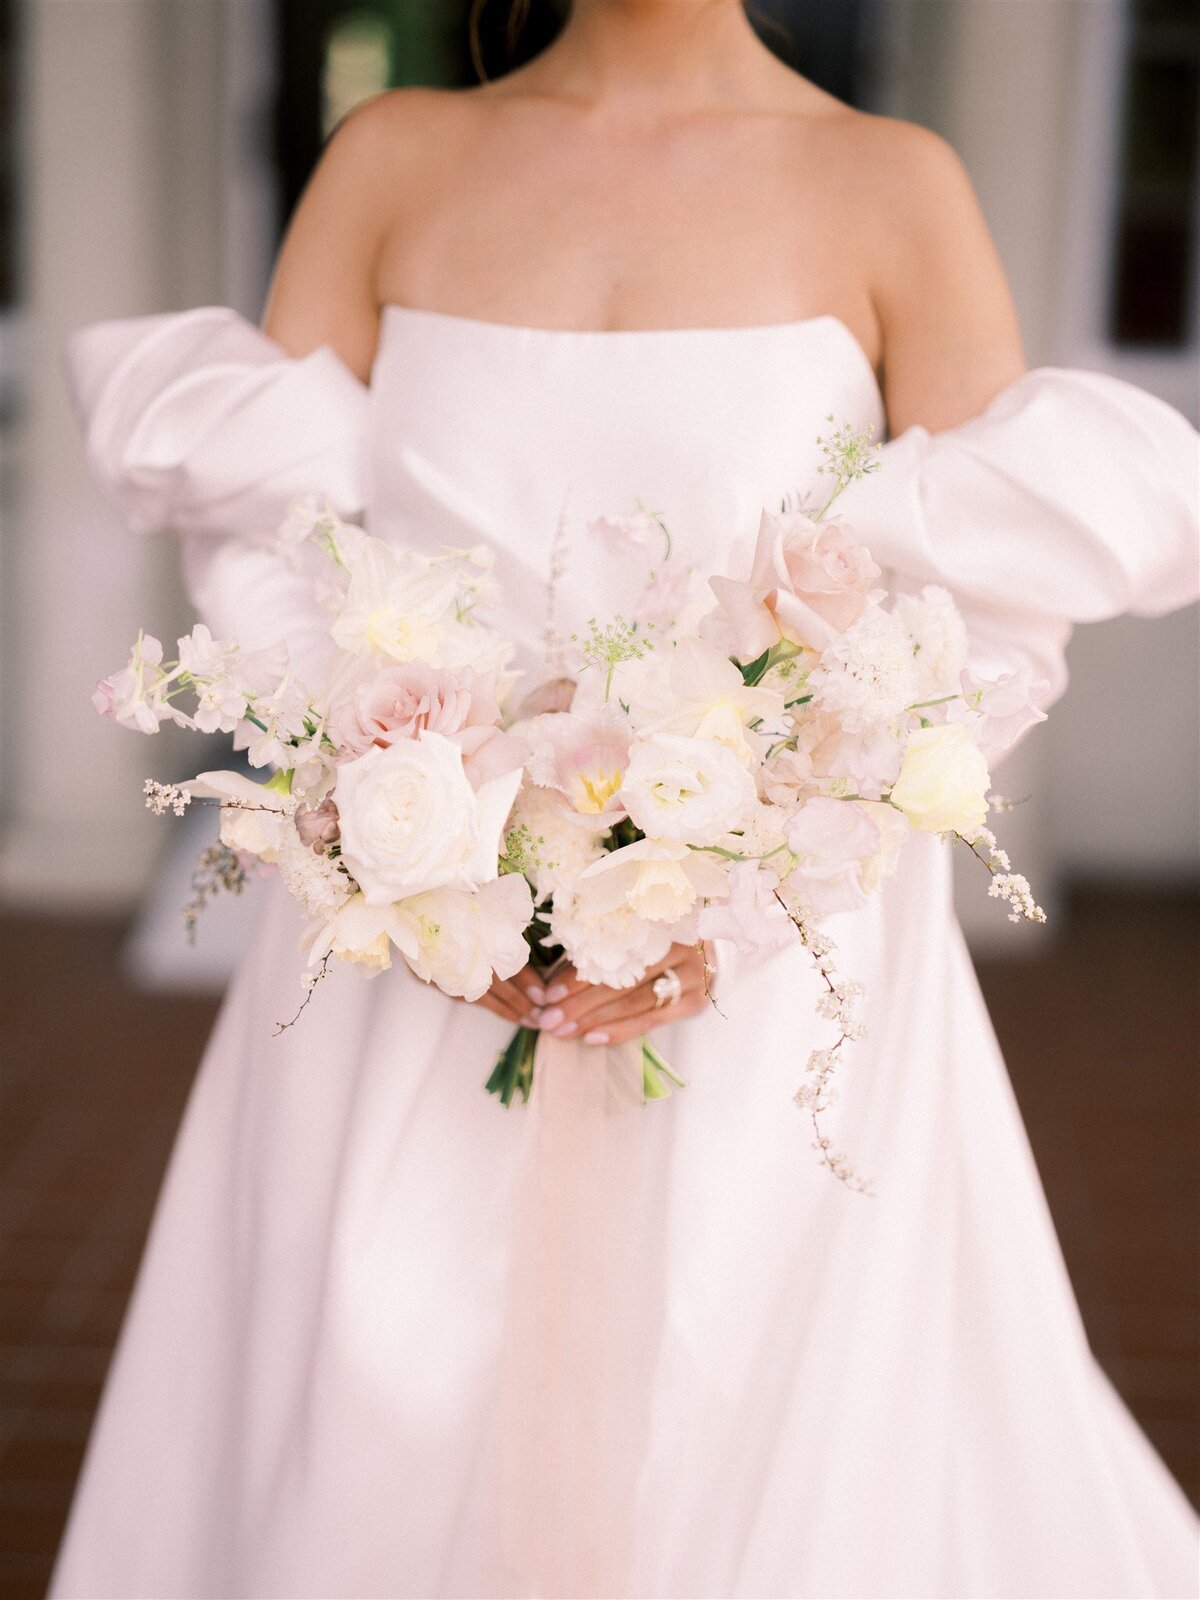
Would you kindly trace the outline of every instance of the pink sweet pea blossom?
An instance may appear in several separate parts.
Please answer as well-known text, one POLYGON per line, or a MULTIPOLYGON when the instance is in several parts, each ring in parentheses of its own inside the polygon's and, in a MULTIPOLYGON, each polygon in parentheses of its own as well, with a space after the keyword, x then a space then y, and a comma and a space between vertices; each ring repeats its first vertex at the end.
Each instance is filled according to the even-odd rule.
POLYGON ((729 891, 727 899, 707 903, 700 913, 697 928, 699 938, 730 941, 745 955, 764 954, 793 945, 795 938, 794 929, 786 911, 776 896, 778 878, 754 860, 736 863, 730 867, 727 876, 729 891))
POLYGON ((981 719, 976 728, 976 736, 990 764, 1007 752, 1031 726, 1046 719, 1046 713, 1035 703, 1049 688, 1045 680, 1035 680, 1027 663, 992 680, 974 677, 968 670, 961 674, 961 684, 964 700, 951 705, 949 720, 961 720, 975 713, 981 719))
POLYGON ((866 903, 868 887, 863 878, 884 847, 880 829, 863 808, 854 802, 818 796, 807 801, 794 816, 786 834, 789 850, 801 859, 790 876, 790 882, 817 915, 857 908, 866 903))

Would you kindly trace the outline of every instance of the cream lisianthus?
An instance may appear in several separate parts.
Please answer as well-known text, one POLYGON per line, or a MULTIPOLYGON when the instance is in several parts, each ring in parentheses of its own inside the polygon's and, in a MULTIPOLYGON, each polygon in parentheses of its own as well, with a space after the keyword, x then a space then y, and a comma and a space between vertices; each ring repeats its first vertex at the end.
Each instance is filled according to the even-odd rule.
POLYGON ((686 916, 700 899, 722 895, 726 889, 725 864, 715 856, 693 851, 686 845, 674 841, 643 839, 607 853, 581 873, 580 884, 587 883, 590 907, 597 915, 626 907, 648 921, 674 923, 686 916))
POLYGON ((634 745, 619 793, 632 821, 648 837, 702 846, 715 844, 721 837, 735 828, 756 803, 755 780, 734 751, 713 740, 661 733, 634 745))
POLYGON ((990 781, 986 760, 963 723, 950 723, 917 730, 908 740, 900 772, 889 796, 891 804, 903 812, 913 827, 927 832, 955 832, 970 842, 984 825, 987 814, 986 796, 990 781))
POLYGON ((473 888, 496 877, 504 825, 521 780, 519 769, 473 787, 464 773, 461 747, 443 735, 426 731, 385 748, 375 747, 339 767, 333 797, 338 810, 342 858, 371 904, 382 905, 442 887, 473 888))
POLYGON ((439 889, 401 901, 392 909, 391 936, 413 972, 425 982, 431 982, 447 994, 473 1001, 485 994, 495 977, 508 978, 525 966, 530 952, 523 933, 532 915, 533 903, 528 883, 518 874, 506 874, 471 892, 453 888, 439 889))

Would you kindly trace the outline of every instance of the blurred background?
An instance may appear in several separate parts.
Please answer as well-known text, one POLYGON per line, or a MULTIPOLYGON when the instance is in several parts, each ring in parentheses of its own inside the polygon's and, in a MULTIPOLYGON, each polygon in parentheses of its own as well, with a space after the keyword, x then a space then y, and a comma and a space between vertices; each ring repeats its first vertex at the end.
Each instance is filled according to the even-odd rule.
MULTIPOLYGON (((254 905, 235 900, 206 911, 196 948, 185 944, 180 914, 198 841, 188 823, 151 818, 141 807, 141 780, 196 771, 196 755, 163 737, 152 747, 99 721, 88 704, 93 681, 121 663, 140 624, 168 640, 190 623, 170 542, 127 535, 91 485, 64 383, 60 351, 71 328, 101 318, 224 303, 259 321, 278 237, 328 134, 353 103, 390 85, 473 83, 466 0, 0 0, 0 378, 1 658, 0 969, 4 1010, 0 1368, 0 1598, 41 1593, 175 1127, 227 974, 254 918, 254 905)), ((1194 610, 1155 621, 1118 620, 1076 633, 1069 695, 999 774, 998 787, 1027 801, 1005 821, 1006 841, 1053 917, 1049 929, 1014 928, 971 881, 961 908, 1095 1350, 1184 1487, 1200 1495, 1197 1419, 1197 985, 1200 914, 1200 627, 1194 610)), ((1015 292, 1030 364, 1097 368, 1134 381, 1200 421, 1200 15, 1190 0, 761 0, 754 15, 767 43, 808 77, 855 106, 922 122, 950 139, 970 170, 1015 292)), ((500 0, 481 15, 485 65, 492 76, 544 45, 560 24, 555 6, 536 3, 511 52, 500 0)))

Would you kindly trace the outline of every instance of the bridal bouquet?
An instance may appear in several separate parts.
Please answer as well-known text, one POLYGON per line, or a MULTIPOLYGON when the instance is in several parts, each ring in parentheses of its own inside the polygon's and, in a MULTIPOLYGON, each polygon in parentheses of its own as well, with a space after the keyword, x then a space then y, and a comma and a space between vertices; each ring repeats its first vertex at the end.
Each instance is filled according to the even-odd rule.
MULTIPOLYGON (((550 651, 544 680, 518 694, 512 644, 483 618, 497 597, 486 549, 401 554, 311 499, 294 505, 278 536, 286 556, 307 571, 329 618, 330 664, 326 682, 307 686, 293 676, 285 646, 248 653, 197 624, 168 663, 158 640, 140 634, 126 669, 97 686, 96 709, 127 726, 154 733, 163 722, 232 735, 266 781, 210 770, 184 785, 146 784, 147 803, 159 813, 205 798, 220 804, 220 842, 201 857, 189 925, 208 894, 273 866, 307 916, 305 1003, 334 958, 380 972, 397 952, 418 977, 469 1001, 530 963, 546 974, 568 961, 582 981, 623 989, 643 981, 675 945, 728 940, 744 953, 770 953, 798 940, 819 971, 833 1042, 811 1054, 797 1100, 811 1114, 820 1160, 851 1187, 868 1187, 821 1129, 841 1046, 861 1035, 860 986, 837 975, 824 918, 861 907, 891 871, 913 829, 962 840, 982 859, 1013 918, 1045 919, 988 828, 988 750, 1001 750, 1037 717, 1024 676, 981 682, 968 672, 966 630, 948 592, 936 587, 888 597, 870 554, 829 510, 846 483, 875 468, 869 434, 842 428, 821 443, 835 485, 824 504, 763 510, 750 574, 708 580, 681 563, 663 517, 645 510, 593 520, 590 532, 646 571, 642 597, 630 616, 597 620, 550 651)), ((518 1027, 486 1085, 506 1104, 531 1092, 539 1032, 518 1027)), ((682 1082, 647 1039, 642 1041, 644 1099, 657 1099, 682 1082)), ((669 969, 653 986, 664 1005, 679 995, 669 969)))

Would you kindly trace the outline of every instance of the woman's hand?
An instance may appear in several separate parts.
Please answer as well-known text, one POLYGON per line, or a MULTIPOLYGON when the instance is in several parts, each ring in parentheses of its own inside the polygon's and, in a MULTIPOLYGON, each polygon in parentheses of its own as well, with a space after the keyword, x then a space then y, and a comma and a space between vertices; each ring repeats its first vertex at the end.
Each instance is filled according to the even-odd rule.
POLYGON ((495 978, 489 990, 477 1000, 469 1003, 478 1004, 516 1026, 538 1027, 539 1005, 544 1002, 543 978, 532 965, 527 965, 509 979, 495 978))
POLYGON ((677 1021, 699 1012, 707 1002, 706 957, 697 946, 674 944, 665 959, 651 967, 638 985, 619 989, 583 982, 569 963, 558 969, 544 986, 537 977, 526 991, 536 1007, 530 1024, 558 1038, 582 1037, 583 1043, 597 1045, 618 1044, 644 1035, 664 1023, 677 1021), (669 968, 678 976, 681 991, 678 1000, 660 1005, 652 986, 669 968))

